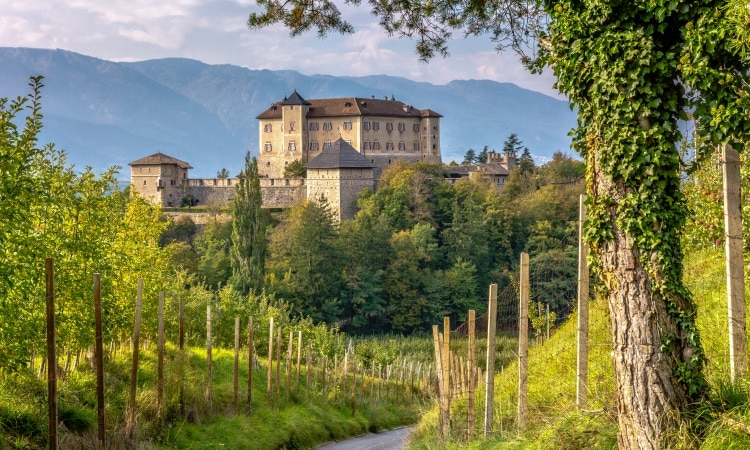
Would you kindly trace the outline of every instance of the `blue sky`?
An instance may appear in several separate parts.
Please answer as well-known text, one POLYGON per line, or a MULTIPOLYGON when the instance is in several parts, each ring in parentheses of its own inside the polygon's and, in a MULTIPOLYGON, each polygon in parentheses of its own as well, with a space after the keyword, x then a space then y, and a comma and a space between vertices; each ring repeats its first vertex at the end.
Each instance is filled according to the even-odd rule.
POLYGON ((355 27, 355 34, 346 36, 333 35, 321 40, 313 33, 292 39, 285 28, 277 26, 258 31, 247 30, 246 23, 249 13, 257 9, 254 0, 0 0, 0 46, 11 47, 59 48, 113 61, 134 61, 171 57, 182 57, 196 59, 209 64, 232 64, 252 69, 295 70, 307 74, 349 75, 356 76, 387 74, 435 84, 444 84, 455 79, 485 79, 513 83, 525 88, 555 96, 552 74, 530 75, 520 64, 512 52, 498 54, 487 37, 465 39, 460 37, 449 44, 451 55, 447 58, 438 57, 426 64, 419 61, 414 51, 414 41, 389 36, 381 30, 365 5, 358 8, 339 5, 345 16, 355 27))

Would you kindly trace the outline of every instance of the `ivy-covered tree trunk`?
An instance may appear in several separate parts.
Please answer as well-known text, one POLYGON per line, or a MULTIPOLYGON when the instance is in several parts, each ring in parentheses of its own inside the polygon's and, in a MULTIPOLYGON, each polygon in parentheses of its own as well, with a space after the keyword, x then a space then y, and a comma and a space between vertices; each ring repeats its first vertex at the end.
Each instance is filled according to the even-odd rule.
POLYGON ((682 253, 679 236, 687 214, 680 187, 680 157, 675 143, 681 139, 677 123, 688 103, 683 86, 674 80, 684 44, 670 27, 680 28, 690 17, 664 5, 644 4, 639 8, 627 2, 610 1, 603 5, 561 1, 554 9, 551 59, 561 88, 579 108, 579 125, 573 143, 585 158, 589 199, 587 236, 595 256, 594 263, 609 303, 619 425, 618 444, 622 449, 655 449, 669 446, 677 428, 688 424, 708 389, 703 374, 705 359, 695 321, 695 306, 682 281, 682 253))
MULTIPOLYGON (((606 285, 612 337, 618 419, 618 446, 622 449, 656 449, 665 447, 665 441, 697 404, 704 392, 705 385, 701 373, 703 355, 696 335, 690 336, 690 330, 694 330, 694 307, 687 295, 679 293, 680 284, 667 290, 663 272, 671 270, 659 261, 664 257, 657 252, 643 251, 637 244, 638 239, 625 231, 614 220, 611 237, 596 248, 601 277, 606 285)), ((594 184, 593 203, 598 204, 602 213, 611 218, 618 217, 618 200, 628 197, 627 192, 618 189, 616 183, 608 182, 605 175, 600 172, 594 184)), ((671 242, 679 243, 673 232, 671 242)))

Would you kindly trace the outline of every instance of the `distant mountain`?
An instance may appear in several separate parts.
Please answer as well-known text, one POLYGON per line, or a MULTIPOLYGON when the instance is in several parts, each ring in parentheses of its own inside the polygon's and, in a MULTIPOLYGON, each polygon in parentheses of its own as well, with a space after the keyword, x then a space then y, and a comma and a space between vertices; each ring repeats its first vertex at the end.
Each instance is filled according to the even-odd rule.
POLYGON ((246 151, 258 154, 258 125, 255 117, 272 103, 282 99, 295 89, 305 98, 392 96, 418 108, 428 108, 442 114, 442 147, 444 160, 461 160, 468 147, 480 150, 485 146, 499 151, 509 133, 516 133, 535 156, 548 157, 556 151, 569 152, 568 130, 575 125, 575 116, 566 102, 510 84, 483 80, 452 81, 446 85, 435 85, 392 76, 338 77, 323 75, 304 75, 294 71, 251 70, 233 65, 209 65, 194 60, 174 58, 128 63, 116 63, 61 50, 0 47, 0 97, 14 97, 27 94, 29 76, 45 75, 42 104, 45 118, 41 143, 52 142, 69 153, 69 161, 78 167, 91 166, 98 172, 112 165, 122 166, 121 178, 128 178, 128 162, 159 151, 189 162, 194 167, 190 176, 211 178, 224 166, 233 174, 239 171, 246 151))

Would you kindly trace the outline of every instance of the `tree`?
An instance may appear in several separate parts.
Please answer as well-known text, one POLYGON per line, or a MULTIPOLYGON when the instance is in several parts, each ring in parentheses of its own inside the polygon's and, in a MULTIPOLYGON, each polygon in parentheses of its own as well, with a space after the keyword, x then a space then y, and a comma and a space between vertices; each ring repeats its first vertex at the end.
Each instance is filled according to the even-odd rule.
POLYGON ((229 178, 229 171, 225 168, 220 169, 222 170, 217 171, 217 178, 221 179, 225 178, 229 178))
POLYGON ((507 155, 513 155, 516 160, 516 164, 520 163, 519 157, 519 153, 523 151, 522 141, 518 137, 516 133, 511 133, 506 139, 503 144, 503 153, 507 155))
POLYGON ((461 164, 461 165, 468 166, 475 164, 477 157, 476 158, 476 153, 474 149, 470 148, 466 152, 463 160, 461 164))
MULTIPOLYGON (((589 224, 586 234, 610 309, 619 424, 618 443, 621 448, 657 448, 671 444, 662 441, 673 429, 690 423, 690 416, 707 397, 707 385, 703 373, 705 359, 695 321, 696 308, 682 280, 682 253, 679 237, 687 212, 679 185, 680 160, 676 145, 681 139, 677 121, 692 109, 704 149, 733 142, 736 146, 750 138, 750 56, 747 27, 748 11, 742 0, 706 0, 699 2, 605 0, 591 3, 574 0, 526 1, 522 0, 421 2, 408 0, 400 2, 371 2, 372 11, 388 33, 417 38, 417 51, 423 59, 447 54, 447 43, 455 29, 472 35, 489 34, 501 49, 510 47, 522 53, 522 60, 533 70, 551 67, 557 79, 556 87, 577 107, 578 121, 572 144, 583 157, 587 168, 589 224), (523 53, 530 46, 536 50, 532 57, 523 53)), ((248 25, 253 28, 283 21, 295 35, 315 27, 321 36, 331 30, 347 34, 353 30, 331 0, 259 0, 263 12, 250 14, 248 25)))
POLYGON ((479 164, 485 164, 487 163, 488 155, 489 151, 488 146, 485 145, 482 151, 478 154, 476 158, 476 162, 479 164))
POLYGON ((298 159, 293 161, 284 167, 284 178, 306 178, 306 168, 302 161, 298 159))
POLYGON ((250 158, 248 154, 245 159, 245 169, 236 186, 231 205, 233 214, 231 258, 234 282, 243 295, 253 292, 258 295, 262 290, 265 270, 265 260, 267 249, 266 231, 267 223, 264 211, 262 209, 262 200, 258 170, 256 157, 250 158))
POLYGON ((309 201, 291 208, 282 222, 274 231, 271 237, 271 257, 269 261, 270 282, 268 288, 280 298, 288 301, 294 308, 295 313, 309 317, 318 322, 334 323, 340 319, 341 312, 339 283, 341 271, 338 247, 338 235, 332 213, 326 200, 322 197, 316 200, 309 201))

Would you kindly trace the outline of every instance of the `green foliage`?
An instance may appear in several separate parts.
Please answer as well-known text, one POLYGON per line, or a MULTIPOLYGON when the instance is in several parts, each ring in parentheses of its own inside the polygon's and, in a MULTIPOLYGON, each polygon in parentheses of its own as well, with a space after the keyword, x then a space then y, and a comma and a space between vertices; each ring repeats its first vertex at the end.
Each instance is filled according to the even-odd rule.
MULTIPOLYGON (((37 135, 42 125, 41 104, 41 77, 32 78, 29 113, 22 131, 14 124, 15 117, 27 104, 22 98, 12 102, 0 100, 0 254, 0 314, 16 319, 0 325, 0 366, 5 371, 15 371, 30 363, 32 354, 43 354, 45 297, 44 258, 53 258, 55 263, 56 305, 58 348, 62 351, 74 351, 93 344, 93 329, 81 325, 93 323, 93 308, 79 299, 90 298, 93 273, 102 274, 103 307, 106 323, 105 340, 121 336, 132 319, 136 278, 143 277, 147 287, 146 294, 154 297, 168 271, 166 255, 157 245, 166 224, 160 220, 160 211, 137 198, 130 199, 118 188, 117 168, 112 168, 97 176, 89 167, 78 173, 66 163, 65 153, 51 146, 37 147, 37 135)), ((155 329, 154 319, 144 321, 146 333, 155 329)))
POLYGON ((244 295, 251 291, 257 294, 262 291, 265 271, 265 262, 268 245, 266 236, 267 230, 267 219, 262 208, 262 198, 257 163, 257 159, 248 155, 245 162, 244 176, 241 176, 235 190, 235 195, 232 200, 232 244, 231 249, 232 275, 234 283, 239 291, 244 295))
POLYGON ((227 284, 232 274, 232 266, 230 252, 232 243, 231 239, 233 223, 213 221, 205 225, 202 233, 196 237, 193 248, 199 259, 196 270, 194 274, 197 282, 202 282, 213 289, 217 289, 221 286, 227 284))
POLYGON ((306 168, 302 161, 298 159, 293 161, 284 167, 284 178, 306 178, 307 173, 306 168))
POLYGON ((339 319, 341 312, 341 307, 339 299, 340 261, 336 256, 338 252, 338 232, 334 225, 333 217, 324 198, 291 208, 288 212, 286 218, 275 231, 271 237, 269 267, 270 276, 267 280, 268 289, 293 305, 295 311, 302 316, 312 318, 316 321, 325 321, 332 323, 339 319))
POLYGON ((463 160, 460 165, 472 165, 476 163, 477 158, 475 150, 470 148, 466 152, 463 160))
POLYGON ((168 226, 160 238, 160 244, 163 246, 175 241, 181 241, 189 244, 192 243, 197 231, 196 223, 188 216, 181 216, 176 219, 170 221, 168 226))

